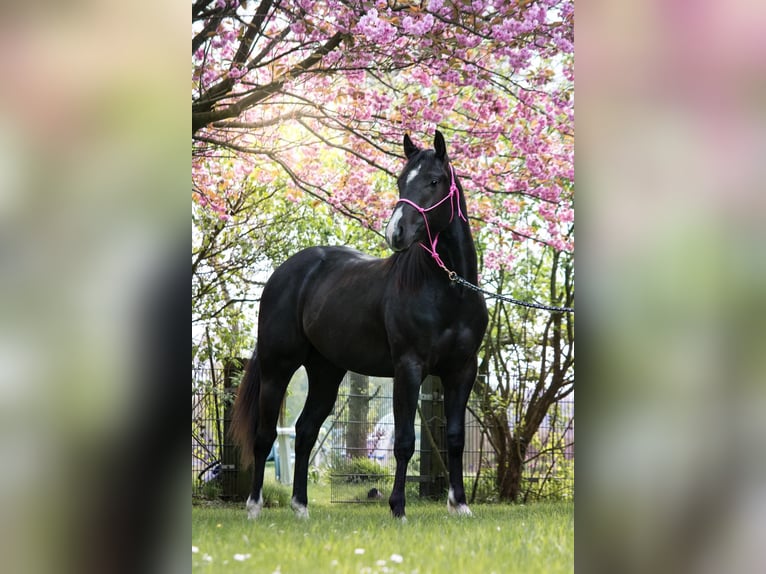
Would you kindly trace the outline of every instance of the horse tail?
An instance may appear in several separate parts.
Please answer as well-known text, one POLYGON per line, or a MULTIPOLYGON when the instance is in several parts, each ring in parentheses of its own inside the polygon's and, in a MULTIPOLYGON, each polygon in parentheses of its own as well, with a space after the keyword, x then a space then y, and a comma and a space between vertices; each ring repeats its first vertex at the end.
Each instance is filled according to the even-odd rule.
POLYGON ((244 467, 249 466, 253 460, 253 451, 257 427, 257 417, 259 409, 259 400, 261 383, 260 366, 255 350, 248 362, 238 389, 237 396, 233 408, 232 423, 230 429, 230 436, 240 448, 241 460, 244 467))

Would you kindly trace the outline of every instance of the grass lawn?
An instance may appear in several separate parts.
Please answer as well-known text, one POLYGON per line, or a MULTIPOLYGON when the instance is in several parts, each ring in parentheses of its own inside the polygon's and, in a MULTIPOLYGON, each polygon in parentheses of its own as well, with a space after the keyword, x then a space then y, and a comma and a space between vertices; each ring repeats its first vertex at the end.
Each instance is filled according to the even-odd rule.
POLYGON ((192 508, 192 569, 199 572, 296 573, 439 573, 553 573, 573 571, 574 535, 573 503, 541 503, 526 505, 473 505, 474 518, 449 516, 445 503, 426 502, 408 497, 406 523, 391 518, 386 499, 370 504, 329 503, 329 487, 309 484, 310 518, 306 521, 297 520, 289 508, 265 508, 257 521, 247 521, 244 505, 198 504, 192 508))

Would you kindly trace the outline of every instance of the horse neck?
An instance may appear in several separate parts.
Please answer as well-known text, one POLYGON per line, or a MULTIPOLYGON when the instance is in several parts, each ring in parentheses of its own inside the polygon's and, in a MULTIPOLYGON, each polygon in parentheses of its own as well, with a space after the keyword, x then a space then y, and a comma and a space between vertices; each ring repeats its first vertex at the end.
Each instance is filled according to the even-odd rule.
MULTIPOLYGON (((449 269, 454 271, 460 276, 475 284, 478 279, 477 255, 470 228, 469 223, 456 216, 445 230, 441 232, 437 248, 439 255, 449 269)), ((462 190, 460 190, 459 200, 464 214, 466 208, 462 190)))

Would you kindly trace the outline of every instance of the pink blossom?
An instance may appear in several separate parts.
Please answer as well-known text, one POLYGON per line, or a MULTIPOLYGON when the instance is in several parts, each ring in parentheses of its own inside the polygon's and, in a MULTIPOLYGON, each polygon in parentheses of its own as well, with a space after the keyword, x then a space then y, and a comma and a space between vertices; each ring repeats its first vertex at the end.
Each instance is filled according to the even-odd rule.
POLYGON ((432 123, 437 124, 442 120, 443 115, 440 108, 434 107, 428 107, 424 108, 422 114, 424 119, 429 122, 434 122, 432 123))
POLYGON ((560 251, 571 251, 571 247, 569 243, 560 238, 554 238, 549 243, 555 250, 560 251))
POLYGON ((518 34, 522 31, 520 23, 513 19, 506 19, 502 21, 502 23, 493 25, 491 29, 492 37, 497 40, 503 42, 510 42, 514 40, 517 34, 518 34))
POLYGON ((424 35, 431 31, 434 23, 434 18, 432 14, 426 13, 425 15, 417 19, 416 19, 409 15, 404 17, 401 22, 404 32, 416 36, 424 35))
POLYGON ((247 73, 247 67, 241 67, 233 66, 231 70, 230 70, 228 74, 230 78, 235 79, 239 79, 247 73))
POLYGON ((373 8, 360 18, 354 31, 364 36, 372 42, 380 44, 386 44, 392 42, 396 36, 397 32, 396 28, 389 22, 379 17, 377 9, 373 8))
POLYGON ((503 201, 502 205, 505 211, 510 214, 517 213, 520 211, 520 207, 516 201, 509 199, 503 201))
MULTIPOLYGON (((361 217, 364 226, 381 230, 396 199, 395 179, 378 171, 378 165, 394 175, 402 168, 401 137, 405 130, 422 146, 429 146, 436 124, 446 133, 450 157, 461 174, 476 236, 482 244, 485 270, 512 269, 514 254, 528 236, 555 249, 572 251, 574 243, 568 234, 574 217, 573 96, 573 29, 571 0, 540 0, 522 5, 501 0, 473 0, 461 3, 458 14, 452 1, 426 0, 420 10, 393 12, 386 0, 347 3, 339 0, 284 0, 266 24, 263 39, 257 41, 253 55, 265 48, 268 40, 287 32, 287 39, 264 58, 286 68, 304 58, 338 31, 353 35, 353 40, 324 56, 318 67, 328 73, 304 73, 290 80, 284 93, 244 112, 238 120, 265 127, 238 131, 206 127, 213 139, 226 139, 239 146, 267 150, 291 168, 298 178, 336 210, 361 217), (303 126, 307 126, 332 145, 324 144, 303 126), (299 123, 291 117, 306 110, 299 123)), ((192 164, 196 201, 225 221, 228 214, 224 206, 252 185, 286 190, 283 196, 294 202, 317 201, 296 187, 283 169, 268 157, 240 155, 195 143, 195 151, 209 156, 192 164)), ((239 81, 246 75, 254 85, 272 82, 275 66, 247 68, 231 65, 244 24, 225 15, 214 34, 193 55, 193 93, 196 97, 227 76, 239 81)), ((194 23, 196 33, 203 28, 203 20, 194 23)))
POLYGON ((574 45, 572 41, 567 38, 559 36, 554 36, 554 43, 559 50, 563 53, 573 53, 574 49, 574 45))
POLYGON ((429 0, 427 6, 427 10, 432 13, 439 13, 444 6, 444 0, 429 0))
POLYGON ((456 33, 455 38, 461 46, 468 48, 475 48, 481 44, 483 39, 475 34, 470 34, 456 33))
POLYGON ((431 72, 424 67, 417 66, 412 72, 412 77, 415 82, 424 87, 430 87, 432 84, 432 77, 431 72))

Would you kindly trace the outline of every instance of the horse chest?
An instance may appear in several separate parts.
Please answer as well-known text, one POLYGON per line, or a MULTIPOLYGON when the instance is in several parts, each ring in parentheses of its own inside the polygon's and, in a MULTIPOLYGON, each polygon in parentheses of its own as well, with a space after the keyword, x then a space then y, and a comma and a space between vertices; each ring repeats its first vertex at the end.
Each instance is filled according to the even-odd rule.
POLYGON ((397 352, 397 341, 408 341, 411 346, 414 341, 414 346, 422 356, 428 356, 432 360, 456 354, 461 355, 475 353, 482 339, 486 323, 486 311, 484 307, 479 307, 472 301, 450 296, 427 295, 402 300, 386 309, 386 326, 392 349, 397 352))

